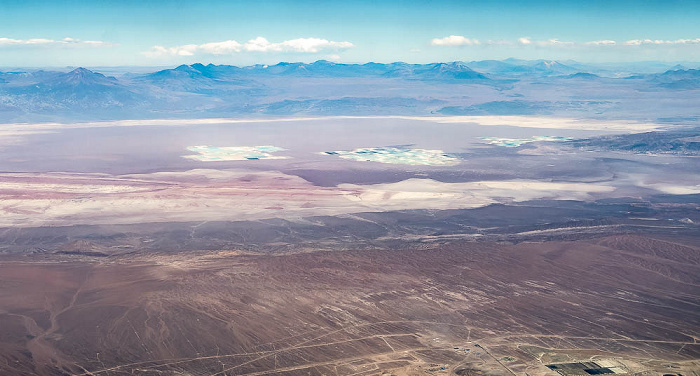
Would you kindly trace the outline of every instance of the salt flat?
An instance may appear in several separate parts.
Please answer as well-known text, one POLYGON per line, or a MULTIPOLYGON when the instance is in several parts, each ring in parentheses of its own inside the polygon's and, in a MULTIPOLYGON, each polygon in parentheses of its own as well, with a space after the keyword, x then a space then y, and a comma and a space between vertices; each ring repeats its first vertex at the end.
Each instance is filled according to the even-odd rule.
POLYGON ((654 129, 660 126, 634 122, 512 116, 408 117, 404 116, 338 117, 259 119, 208 119, 117 121, 68 124, 14 124, 2 129, 15 142, 5 146, 0 175, 0 226, 23 226, 126 223, 169 221, 292 218, 377 211, 472 208, 542 199, 583 201, 651 194, 690 194, 699 191, 693 183, 674 184, 649 181, 650 176, 671 176, 676 168, 690 182, 699 172, 678 158, 646 156, 593 155, 570 146, 571 140, 654 129), (483 138, 527 140, 532 142, 517 144, 506 158, 498 145, 484 145, 483 138), (558 152, 547 155, 527 155, 545 141, 558 152), (639 166, 635 179, 627 178, 620 164, 639 166), (321 186, 316 181, 330 177, 339 181, 321 186), (556 134, 542 138, 538 133, 545 127, 556 134), (488 137, 493 133, 520 136, 516 138, 488 137), (379 180, 366 180, 366 176, 377 176, 379 180), (323 150, 337 150, 331 156, 323 150))
POLYGON ((367 119, 371 120, 392 119, 415 120, 438 123, 471 123, 486 126, 510 126, 543 129, 565 129, 599 131, 628 132, 643 132, 663 129, 664 125, 637 121, 611 120, 599 120, 575 118, 530 116, 499 116, 485 115, 483 116, 341 116, 293 117, 279 117, 239 119, 221 118, 187 119, 147 119, 65 123, 52 122, 36 123, 13 123, 3 124, 0 136, 19 135, 65 129, 112 127, 170 126, 207 125, 219 124, 223 125, 248 124, 276 122, 292 122, 327 121, 337 119, 367 119))

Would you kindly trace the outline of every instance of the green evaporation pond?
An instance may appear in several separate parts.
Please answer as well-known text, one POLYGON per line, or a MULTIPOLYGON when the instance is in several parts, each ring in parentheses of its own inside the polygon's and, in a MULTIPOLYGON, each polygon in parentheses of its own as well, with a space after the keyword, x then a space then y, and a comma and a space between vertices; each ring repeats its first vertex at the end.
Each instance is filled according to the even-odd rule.
POLYGON ((369 161, 382 163, 420 165, 454 165, 460 163, 457 157, 445 153, 441 150, 417 149, 386 147, 378 147, 376 148, 360 148, 350 151, 328 151, 320 154, 338 156, 344 159, 359 161, 369 161))
POLYGON ((569 141, 573 139, 571 137, 551 136, 534 136, 534 137, 519 139, 510 138, 490 137, 480 137, 480 139, 484 141, 488 144, 503 147, 518 147, 524 144, 535 142, 556 142, 569 141))
POLYGON ((187 147, 187 150, 198 154, 184 156, 187 158, 202 161, 225 161, 248 160, 275 159, 287 159, 287 157, 272 154, 285 149, 270 145, 258 146, 231 146, 223 147, 202 145, 187 147))

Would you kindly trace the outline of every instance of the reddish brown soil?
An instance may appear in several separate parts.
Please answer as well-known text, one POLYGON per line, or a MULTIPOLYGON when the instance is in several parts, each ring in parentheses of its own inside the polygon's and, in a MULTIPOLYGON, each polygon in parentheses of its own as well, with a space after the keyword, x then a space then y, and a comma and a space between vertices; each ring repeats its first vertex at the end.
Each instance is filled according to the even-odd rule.
POLYGON ((516 347, 525 345, 675 361, 700 358, 700 288, 700 249, 691 245, 636 236, 618 236, 571 242, 523 243, 518 245, 464 243, 423 250, 375 250, 301 253, 278 256, 228 253, 161 255, 134 255, 90 260, 62 254, 45 261, 2 261, 0 269, 0 375, 149 375, 158 374, 237 375, 283 374, 287 375, 377 373, 424 364, 444 365, 455 370, 467 370, 465 350, 454 350, 468 346, 488 359, 512 354, 523 362, 496 364, 490 374, 520 374, 545 368, 516 347))

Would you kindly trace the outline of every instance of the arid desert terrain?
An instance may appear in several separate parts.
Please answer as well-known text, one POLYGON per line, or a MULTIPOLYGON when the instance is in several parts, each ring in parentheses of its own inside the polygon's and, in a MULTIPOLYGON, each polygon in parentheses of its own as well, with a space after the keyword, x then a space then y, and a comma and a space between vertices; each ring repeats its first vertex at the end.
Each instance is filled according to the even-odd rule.
MULTIPOLYGON (((508 59, 428 64, 388 63, 347 64, 324 61, 247 66, 184 64, 175 68, 5 69, 0 74, 0 375, 78 376, 347 375, 444 376, 700 376, 700 94, 700 72, 694 63, 585 64, 576 62, 508 59)), ((652 48, 610 44, 579 48, 652 48)), ((677 48, 661 39, 659 48, 677 48)))
POLYGON ((634 153, 609 145, 642 135, 673 141, 690 137, 667 125, 634 121, 589 121, 551 118, 487 117, 422 118, 300 118, 245 122, 232 120, 18 124, 4 128, 0 180, 0 375, 559 375, 606 374, 697 376, 700 372, 700 231, 697 156, 680 153, 634 153))

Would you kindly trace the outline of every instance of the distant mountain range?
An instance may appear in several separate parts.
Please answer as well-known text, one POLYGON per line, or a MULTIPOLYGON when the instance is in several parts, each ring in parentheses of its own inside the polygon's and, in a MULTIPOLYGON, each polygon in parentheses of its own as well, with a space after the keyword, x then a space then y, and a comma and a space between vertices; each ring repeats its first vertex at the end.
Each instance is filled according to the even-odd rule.
POLYGON ((230 65, 194 64, 143 74, 125 74, 116 78, 83 68, 65 72, 40 70, 0 72, 0 122, 55 120, 79 120, 166 117, 320 114, 333 115, 469 113, 476 114, 550 114, 560 111, 599 111, 601 101, 596 98, 555 98, 532 100, 532 91, 557 85, 566 90, 599 85, 602 92, 613 85, 626 85, 640 92, 664 90, 696 90, 700 88, 700 70, 678 66, 664 72, 619 75, 615 72, 575 62, 507 60, 494 60, 424 64, 390 63, 343 64, 322 60, 311 63, 285 63, 239 67, 230 65))
POLYGON ((660 86, 671 89, 680 90, 687 90, 700 89, 700 69, 678 69, 676 70, 670 70, 658 75, 654 75, 652 78, 653 81, 658 83, 660 86))
POLYGON ((163 70, 146 75, 141 78, 155 82, 159 82, 172 79, 203 80, 223 81, 227 82, 238 79, 249 79, 259 77, 286 76, 301 77, 396 77, 419 80, 488 80, 489 78, 482 74, 474 71, 462 62, 423 64, 394 63, 388 64, 373 63, 361 64, 342 64, 321 60, 310 64, 281 62, 275 65, 258 65, 243 67, 224 65, 202 64, 182 65, 172 69, 163 70))

